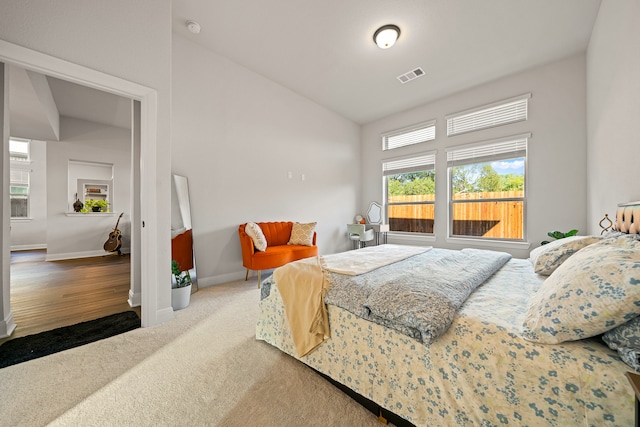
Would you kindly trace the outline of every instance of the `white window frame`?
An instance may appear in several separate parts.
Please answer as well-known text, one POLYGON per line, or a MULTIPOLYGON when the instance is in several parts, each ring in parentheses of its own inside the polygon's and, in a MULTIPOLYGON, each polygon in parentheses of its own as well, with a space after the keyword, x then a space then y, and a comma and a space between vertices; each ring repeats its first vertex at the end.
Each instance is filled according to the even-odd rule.
POLYGON ((523 121, 528 120, 528 102, 531 97, 531 93, 527 93, 522 95, 465 110, 445 116, 448 137, 457 135, 523 121))
POLYGON ((382 146, 383 151, 391 150, 403 147, 417 144, 429 141, 435 140, 436 136, 436 119, 416 124, 403 128, 387 132, 381 134, 382 146))
POLYGON ((447 150, 448 199, 448 239, 470 239, 484 241, 519 242, 525 242, 527 237, 526 219, 527 215, 527 168, 528 158, 527 154, 529 141, 532 137, 531 132, 497 139, 488 140, 476 143, 450 147, 447 150), (464 200, 453 200, 453 182, 452 167, 457 166, 470 165, 499 160, 509 159, 515 157, 524 157, 525 161, 524 170, 524 191, 522 197, 506 198, 491 198, 464 200), (488 237, 453 234, 453 217, 454 205, 458 203, 483 203, 496 202, 522 201, 523 205, 522 232, 522 239, 517 239, 488 237), (507 149, 509 145, 513 146, 512 150, 507 149))
MULTIPOLYGON (((435 205, 435 200, 437 196, 434 193, 434 201, 424 201, 409 203, 390 203, 388 199, 388 194, 387 177, 404 173, 419 172, 430 170, 436 171, 436 157, 437 151, 433 151, 423 152, 412 155, 387 159, 382 160, 383 198, 383 209, 386 221, 389 225, 389 207, 396 205, 435 205)), ((390 230, 394 233, 408 235, 418 235, 435 236, 435 222, 433 233, 425 233, 406 231, 398 231, 390 230)))
POLYGON ((30 158, 31 141, 25 139, 10 137, 10 147, 11 145, 11 141, 23 143, 27 143, 27 150, 26 157, 10 150, 10 204, 15 195, 26 200, 27 207, 25 216, 13 216, 13 212, 11 212, 11 220, 24 220, 30 218, 30 205, 31 207, 30 193, 31 157, 30 158), (15 186, 21 186, 27 188, 26 194, 22 193, 15 193, 11 192, 11 187, 15 186))

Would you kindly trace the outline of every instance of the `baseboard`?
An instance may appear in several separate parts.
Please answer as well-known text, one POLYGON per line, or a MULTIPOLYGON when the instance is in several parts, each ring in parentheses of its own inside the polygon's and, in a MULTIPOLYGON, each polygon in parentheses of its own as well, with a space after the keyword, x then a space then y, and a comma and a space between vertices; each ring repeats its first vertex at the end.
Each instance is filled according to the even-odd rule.
POLYGON ((40 250, 45 250, 47 249, 47 245, 46 243, 42 243, 40 244, 18 245, 13 245, 10 250, 13 252, 15 251, 19 251, 40 250))
POLYGON ((141 306, 141 293, 135 293, 131 290, 130 289, 129 294, 128 302, 131 307, 136 307, 141 306))
POLYGON ((69 253, 51 254, 47 253, 45 260, 48 261, 56 261, 70 259, 87 258, 91 257, 112 256, 117 256, 116 253, 109 253, 102 250, 98 250, 94 251, 89 251, 69 253))
POLYGON ((213 276, 205 277, 198 276, 197 279, 198 287, 205 287, 217 285, 239 280, 244 279, 245 277, 246 271, 242 272, 236 272, 213 276))
POLYGON ((16 325, 14 321, 12 312, 10 311, 7 317, 2 321, 0 321, 0 338, 4 338, 8 337, 12 334, 16 327, 16 325))
MULTIPOLYGON (((241 280, 244 280, 246 276, 246 270, 239 272, 229 273, 221 275, 211 276, 202 278, 199 275, 197 279, 198 283, 198 287, 205 287, 229 283, 230 282, 241 280)), ((261 280, 263 280, 270 276, 273 273, 274 269, 270 269, 261 271, 261 280)), ((248 281, 252 281, 257 283, 257 271, 249 271, 248 281)))

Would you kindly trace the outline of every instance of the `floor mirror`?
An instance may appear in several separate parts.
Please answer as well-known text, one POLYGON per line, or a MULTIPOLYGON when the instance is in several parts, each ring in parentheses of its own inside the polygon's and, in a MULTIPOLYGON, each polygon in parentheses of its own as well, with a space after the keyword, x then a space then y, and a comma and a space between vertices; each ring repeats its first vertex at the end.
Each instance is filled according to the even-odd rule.
POLYGON ((172 203, 171 220, 172 258, 178 262, 182 271, 189 271, 192 281, 192 293, 198 290, 196 267, 196 259, 194 250, 190 203, 188 182, 187 177, 173 174, 172 177, 172 195, 171 199, 172 203))

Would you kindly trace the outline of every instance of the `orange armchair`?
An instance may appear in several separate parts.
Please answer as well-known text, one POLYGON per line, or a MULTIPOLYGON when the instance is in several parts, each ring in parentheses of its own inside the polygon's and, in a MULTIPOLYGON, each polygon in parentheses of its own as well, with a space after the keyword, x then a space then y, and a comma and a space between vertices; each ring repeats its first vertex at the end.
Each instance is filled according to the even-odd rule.
POLYGON ((260 227, 267 241, 267 247, 264 252, 256 250, 252 240, 245 231, 246 224, 240 225, 238 230, 242 252, 243 265, 247 270, 245 280, 248 280, 249 269, 258 271, 258 287, 260 284, 260 276, 261 270, 277 268, 290 262, 318 255, 318 248, 316 245, 316 234, 314 231, 313 240, 313 246, 293 245, 288 245, 290 238, 293 225, 293 222, 262 222, 256 224, 260 227))

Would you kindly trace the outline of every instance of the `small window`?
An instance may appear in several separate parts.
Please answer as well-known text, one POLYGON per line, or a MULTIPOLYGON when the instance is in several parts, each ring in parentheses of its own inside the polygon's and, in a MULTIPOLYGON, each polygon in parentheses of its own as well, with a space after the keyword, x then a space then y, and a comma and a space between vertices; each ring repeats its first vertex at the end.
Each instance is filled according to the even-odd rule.
POLYGON ((431 121, 415 125, 405 128, 382 134, 383 150, 389 150, 433 140, 435 139, 435 128, 436 120, 431 121))
POLYGON ((383 161, 382 165, 385 191, 385 205, 390 231, 412 233, 419 233, 434 234, 435 178, 435 153, 424 153, 419 155, 408 157, 383 161))
POLYGON ((30 154, 29 156, 30 141, 10 138, 10 190, 11 218, 29 218, 29 191, 30 169, 30 154))
POLYGON ((473 131, 527 120, 528 114, 528 100, 532 95, 528 94, 491 104, 456 113, 445 117, 447 122, 447 135, 451 136, 473 131))
POLYGON ((530 134, 519 136, 472 145, 454 148, 447 152, 450 192, 450 236, 495 239, 524 240, 525 196, 525 171, 527 142, 530 134))

